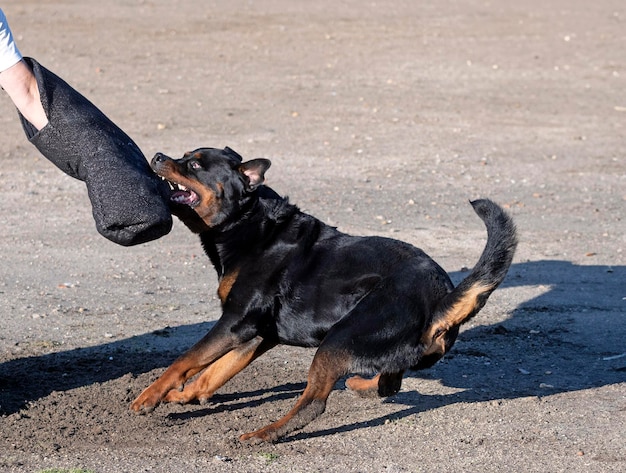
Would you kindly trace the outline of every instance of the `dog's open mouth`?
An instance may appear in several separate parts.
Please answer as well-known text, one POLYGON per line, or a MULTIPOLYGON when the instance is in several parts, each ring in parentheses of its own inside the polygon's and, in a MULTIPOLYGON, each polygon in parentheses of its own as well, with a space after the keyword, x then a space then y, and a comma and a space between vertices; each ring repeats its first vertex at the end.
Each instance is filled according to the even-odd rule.
POLYGON ((187 205, 192 208, 196 207, 200 202, 200 198, 198 194, 192 190, 182 185, 178 184, 168 181, 172 189, 172 193, 169 200, 179 204, 187 205))

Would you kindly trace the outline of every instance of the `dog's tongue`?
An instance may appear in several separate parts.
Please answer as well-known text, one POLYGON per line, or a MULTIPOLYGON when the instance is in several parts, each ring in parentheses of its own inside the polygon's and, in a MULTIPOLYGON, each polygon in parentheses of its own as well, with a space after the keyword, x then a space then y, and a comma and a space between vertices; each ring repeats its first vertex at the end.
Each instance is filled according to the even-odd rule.
POLYGON ((185 204, 191 206, 198 202, 198 196, 195 192, 188 190, 175 190, 171 196, 171 200, 177 203, 181 204, 185 204))

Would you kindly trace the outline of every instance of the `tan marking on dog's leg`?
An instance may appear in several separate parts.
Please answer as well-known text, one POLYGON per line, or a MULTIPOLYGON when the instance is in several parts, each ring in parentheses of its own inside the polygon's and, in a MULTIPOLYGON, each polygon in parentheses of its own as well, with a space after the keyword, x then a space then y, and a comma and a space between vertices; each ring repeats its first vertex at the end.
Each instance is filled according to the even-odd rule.
POLYGON ((327 399, 337 380, 346 373, 352 360, 348 354, 328 352, 321 353, 318 351, 310 368, 307 386, 294 407, 283 417, 277 421, 257 431, 240 435, 240 441, 259 441, 272 442, 295 430, 302 428, 324 412, 327 399))
POLYGON ((181 360, 177 360, 153 383, 144 390, 131 404, 131 410, 140 413, 151 412, 162 400, 165 395, 172 389, 182 387, 185 381, 201 371, 206 366, 197 366, 192 368, 186 361, 181 360))
POLYGON ((403 371, 396 373, 379 374, 370 379, 366 379, 358 375, 350 378, 346 381, 346 386, 358 395, 362 397, 387 397, 395 394, 400 390, 402 382, 403 371))
POLYGON ((346 386, 356 394, 362 397, 371 397, 378 396, 378 383, 381 376, 382 375, 378 374, 369 380, 358 375, 353 376, 346 380, 346 386))
POLYGON ((183 404, 195 400, 202 402, 207 400, 221 387, 233 377, 249 365, 250 363, 277 344, 264 341, 261 337, 257 337, 241 346, 234 349, 223 356, 208 367, 193 382, 186 385, 182 391, 174 390, 169 391, 164 400, 167 402, 177 402, 183 404))
POLYGON ((239 272, 238 268, 230 273, 223 276, 220 281, 218 289, 218 295, 223 305, 225 303, 230 292, 237 279, 239 272))
POLYGON ((160 403, 170 390, 182 388, 185 382, 228 352, 232 349, 232 341, 224 339, 213 340, 211 332, 176 360, 172 364, 159 378, 142 392, 131 404, 131 410, 140 413, 150 412, 160 403))

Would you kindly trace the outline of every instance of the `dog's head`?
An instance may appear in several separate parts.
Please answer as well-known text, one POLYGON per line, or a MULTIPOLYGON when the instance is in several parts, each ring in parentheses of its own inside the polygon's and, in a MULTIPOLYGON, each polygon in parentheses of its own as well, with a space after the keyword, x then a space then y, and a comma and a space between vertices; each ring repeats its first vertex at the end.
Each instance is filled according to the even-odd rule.
POLYGON ((176 215, 193 231, 198 233, 221 224, 237 213, 253 196, 256 190, 264 181, 264 174, 272 163, 266 159, 256 159, 244 162, 239 154, 231 149, 200 148, 186 154, 181 159, 173 159, 157 152, 150 164, 155 172, 170 183, 172 188, 171 199, 172 212, 176 215))

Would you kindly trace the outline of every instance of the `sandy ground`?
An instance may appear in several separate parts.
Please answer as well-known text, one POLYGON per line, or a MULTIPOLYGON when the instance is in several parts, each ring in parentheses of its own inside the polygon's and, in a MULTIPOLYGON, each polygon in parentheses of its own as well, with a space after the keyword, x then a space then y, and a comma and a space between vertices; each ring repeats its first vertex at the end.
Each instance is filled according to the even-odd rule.
POLYGON ((266 472, 626 472, 626 211, 626 6, 622 0, 487 1, 483 0, 399 1, 180 0, 82 1, 5 0, 2 4, 23 51, 59 74, 91 99, 136 140, 148 157, 160 150, 175 157, 199 146, 232 147, 247 157, 271 157, 270 185, 307 211, 347 232, 397 237, 422 247, 459 281, 479 257, 486 233, 466 201, 483 196, 506 205, 517 221, 522 240, 508 278, 478 317, 466 326, 452 352, 429 372, 407 374, 401 393, 384 401, 356 398, 339 382, 322 417, 278 444, 251 446, 239 444, 237 436, 283 416, 303 388, 313 351, 286 347, 273 350, 224 387, 209 405, 164 405, 148 416, 131 415, 128 403, 219 318, 215 275, 197 241, 180 223, 163 239, 135 248, 118 247, 96 234, 83 184, 60 173, 25 141, 7 96, 0 98, 0 179, 5 195, 0 201, 0 471, 36 472, 46 468, 85 468, 96 472, 185 471, 266 472))

